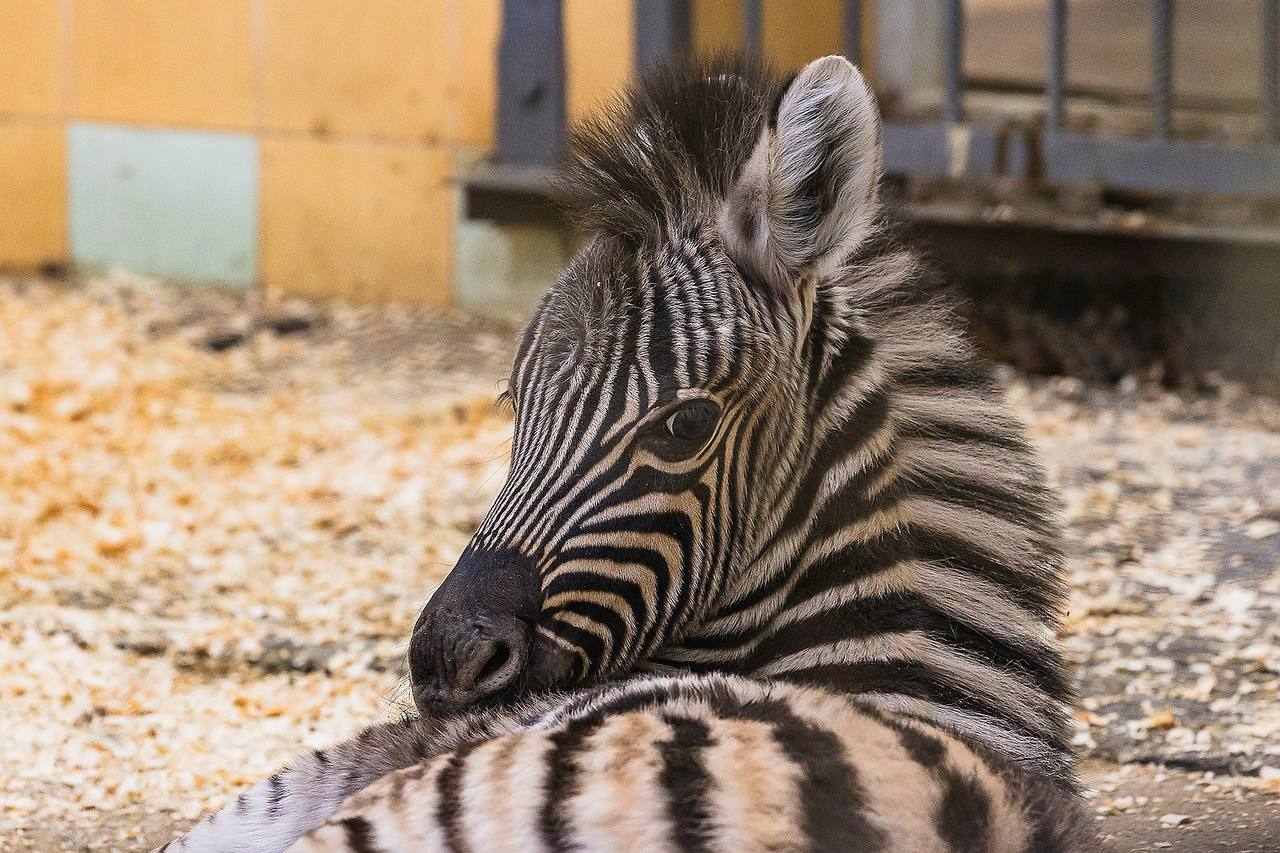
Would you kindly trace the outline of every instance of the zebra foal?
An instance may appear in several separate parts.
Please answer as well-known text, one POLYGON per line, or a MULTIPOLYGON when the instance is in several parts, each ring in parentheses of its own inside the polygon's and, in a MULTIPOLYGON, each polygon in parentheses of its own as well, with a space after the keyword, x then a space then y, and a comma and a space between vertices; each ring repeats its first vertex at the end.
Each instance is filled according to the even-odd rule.
POLYGON ((784 81, 749 60, 691 61, 651 72, 612 110, 575 130, 562 188, 565 203, 593 238, 552 288, 522 336, 510 381, 515 420, 510 476, 459 562, 422 612, 410 642, 409 663, 418 718, 376 727, 337 747, 304 756, 171 844, 169 850, 633 850, 1080 851, 1097 849, 1080 806, 1067 730, 1073 692, 1056 637, 1064 593, 1053 508, 1032 453, 927 271, 885 233, 877 200, 882 154, 877 106, 859 72, 841 57, 826 57, 784 81))

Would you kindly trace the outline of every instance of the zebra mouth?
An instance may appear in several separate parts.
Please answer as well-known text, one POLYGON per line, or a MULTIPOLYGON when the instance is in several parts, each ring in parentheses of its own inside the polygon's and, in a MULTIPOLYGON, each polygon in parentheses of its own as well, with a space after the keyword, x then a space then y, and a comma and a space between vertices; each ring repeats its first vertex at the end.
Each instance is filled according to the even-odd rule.
POLYGON ((423 614, 410 642, 409 665, 415 704, 424 716, 461 711, 476 706, 497 704, 516 692, 523 679, 530 653, 530 638, 527 626, 517 618, 506 619, 494 614, 462 614, 450 608, 423 614))
POLYGON ((409 643, 408 658, 414 703, 424 716, 454 713, 477 707, 508 704, 530 694, 567 687, 581 674, 575 671, 576 658, 540 621, 543 595, 536 564, 528 556, 509 550, 469 549, 421 611, 409 643))
MULTIPOLYGON (((539 631, 530 641, 531 627, 516 628, 517 623, 504 625, 483 619, 472 619, 459 637, 447 648, 436 638, 415 635, 414 643, 431 642, 435 649, 429 654, 410 655, 410 664, 414 702, 422 716, 435 716, 478 708, 509 704, 529 695, 547 692, 568 686, 574 679, 573 656, 539 631), (414 663, 415 658, 420 661, 427 657, 436 664, 430 671, 414 663)), ((419 629, 432 634, 433 620, 419 629)))

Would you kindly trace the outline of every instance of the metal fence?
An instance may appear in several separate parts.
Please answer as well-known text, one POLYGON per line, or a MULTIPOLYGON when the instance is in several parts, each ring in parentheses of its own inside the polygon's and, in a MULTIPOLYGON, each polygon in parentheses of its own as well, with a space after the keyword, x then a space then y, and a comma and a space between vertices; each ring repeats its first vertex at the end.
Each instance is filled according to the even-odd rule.
MULTIPOLYGON (((1277 139, 1280 99, 1277 35, 1280 30, 1280 0, 1260 0, 1258 134, 1253 146, 1178 138, 1173 122, 1174 0, 1151 0, 1152 73, 1151 134, 1143 138, 1108 137, 1072 130, 1065 121, 1070 93, 1066 80, 1068 3, 1064 0, 1046 0, 1047 66, 1045 75, 1043 125, 1012 130, 1022 144, 1011 144, 1009 125, 969 117, 965 111, 964 44, 965 11, 962 0, 938 0, 944 4, 941 99, 937 120, 906 122, 888 115, 884 133, 887 172, 897 175, 984 179, 999 176, 1034 179, 1052 184, 1088 184, 1104 188, 1280 197, 1280 146, 1277 139)), ((564 59, 561 0, 505 0, 499 66, 498 165, 506 183, 519 183, 521 170, 552 168, 563 139, 565 124, 564 59)), ((688 0, 633 0, 637 67, 689 48, 690 16, 688 0)), ((848 58, 858 63, 862 41, 862 0, 845 0, 842 41, 848 58)), ((760 0, 742 0, 743 42, 747 50, 760 51, 764 35, 760 0)))

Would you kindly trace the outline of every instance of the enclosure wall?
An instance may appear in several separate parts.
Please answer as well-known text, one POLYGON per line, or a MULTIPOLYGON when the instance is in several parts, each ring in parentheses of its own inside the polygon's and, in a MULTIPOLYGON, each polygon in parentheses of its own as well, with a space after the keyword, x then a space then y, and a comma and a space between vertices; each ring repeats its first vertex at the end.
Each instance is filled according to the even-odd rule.
MULTIPOLYGON (((444 307, 455 300, 458 178, 494 147, 501 0, 5 0, 0 41, 0 269, 58 269, 70 263, 92 272, 116 267, 191 282, 210 282, 366 300, 405 299, 444 307)), ((628 79, 634 64, 633 0, 564 0, 565 98, 570 118, 590 108, 628 79)), ((839 0, 812 0, 802 3, 765 2, 766 53, 785 66, 839 50, 839 0)), ((695 0, 691 7, 694 42, 701 48, 733 46, 740 31, 737 0, 695 0)))

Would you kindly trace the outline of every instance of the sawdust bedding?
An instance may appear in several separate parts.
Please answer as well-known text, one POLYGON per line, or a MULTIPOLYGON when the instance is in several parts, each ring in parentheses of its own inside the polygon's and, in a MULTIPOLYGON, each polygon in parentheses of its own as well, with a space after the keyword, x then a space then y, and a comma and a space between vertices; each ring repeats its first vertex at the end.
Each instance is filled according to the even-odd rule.
MULTIPOLYGON (((400 657, 417 609, 460 552, 502 480, 511 422, 493 403, 514 339, 510 328, 400 307, 364 308, 172 289, 134 276, 116 275, 80 286, 0 278, 0 732, 0 849, 32 849, 55 838, 96 849, 133 848, 214 807, 303 748, 322 746, 406 707, 400 657)), ((1073 589, 1067 644, 1079 667, 1085 701, 1076 741, 1085 757, 1110 769, 1093 796, 1102 817, 1145 806, 1124 794, 1124 767, 1174 767, 1209 798, 1280 798, 1280 404, 1227 385, 1191 398, 1132 383, 1109 389, 1006 375, 1011 403, 1028 422, 1064 499, 1073 589)), ((1158 815, 1171 833, 1195 828, 1196 815, 1158 815)))

